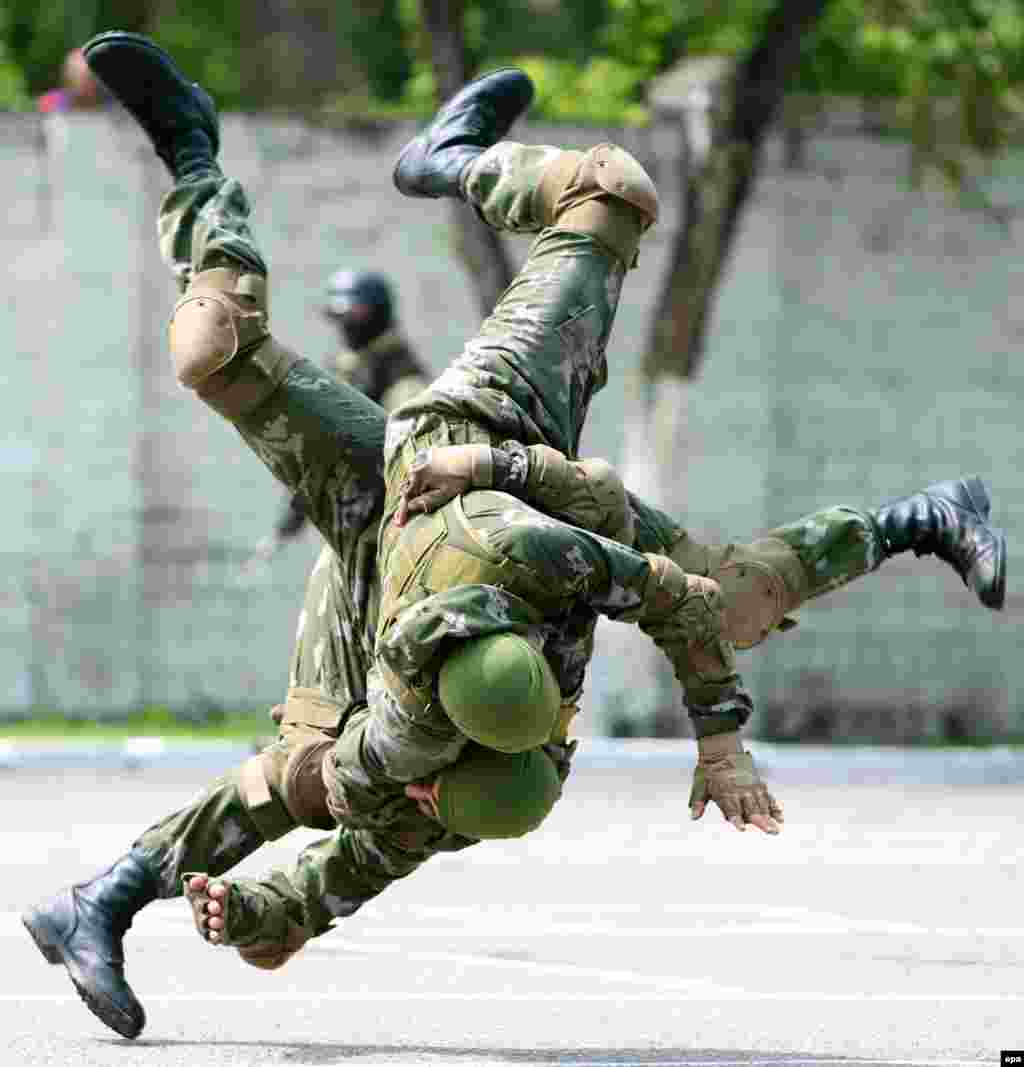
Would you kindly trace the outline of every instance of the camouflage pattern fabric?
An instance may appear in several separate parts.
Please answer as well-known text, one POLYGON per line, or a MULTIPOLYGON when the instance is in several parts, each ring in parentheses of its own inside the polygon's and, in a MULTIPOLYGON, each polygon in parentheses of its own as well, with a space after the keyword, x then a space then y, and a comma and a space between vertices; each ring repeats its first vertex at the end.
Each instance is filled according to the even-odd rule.
POLYGON ((758 644, 773 632, 791 629, 797 623, 789 615, 807 601, 838 589, 879 568, 884 558, 881 535, 869 513, 844 506, 828 507, 770 531, 754 542, 707 546, 692 539, 681 526, 663 512, 628 494, 635 519, 636 547, 642 551, 664 553, 687 572, 709 576, 723 582, 723 587, 735 602, 730 613, 748 620, 762 610, 751 606, 756 599, 763 603, 764 586, 758 586, 756 570, 729 581, 723 575, 735 565, 740 572, 747 561, 778 574, 779 597, 770 605, 771 625, 762 626, 750 641, 741 642, 745 648, 758 644))
POLYGON ((329 361, 329 368, 339 380, 348 383, 389 411, 411 400, 429 385, 429 376, 404 337, 394 328, 381 334, 362 349, 341 348, 329 361))
MULTIPOLYGON (((591 398, 608 380, 605 351, 618 303, 625 270, 622 263, 594 238, 550 227, 541 231, 531 247, 526 263, 462 354, 419 396, 394 411, 389 418, 385 459, 391 465, 407 439, 431 437, 435 444, 457 443, 458 424, 469 423, 485 432, 493 444, 509 438, 526 445, 547 444, 574 459, 591 398)), ((502 142, 482 154, 472 165, 465 180, 466 196, 491 226, 519 233, 536 233, 541 227, 532 210, 540 177, 560 150, 502 142)))
MULTIPOLYGON (((429 377, 405 339, 396 329, 390 329, 378 336, 368 345, 360 349, 342 348, 326 361, 327 370, 341 382, 352 387, 388 411, 412 399, 429 384, 429 377)), ((275 527, 279 540, 288 540, 297 537, 305 528, 307 520, 304 498, 299 494, 289 498, 284 512, 275 527)))
MULTIPOLYGON (((264 755, 282 763, 294 746, 312 737, 337 735, 350 719, 364 719, 380 592, 376 569, 376 539, 383 500, 382 461, 385 415, 378 406, 309 361, 300 361, 273 395, 258 410, 234 423, 245 441, 281 483, 304 498, 309 516, 328 542, 311 574, 302 609, 289 676, 289 693, 316 693, 339 708, 334 728, 285 716, 279 737, 264 755)), ((348 914, 439 850, 465 847, 471 841, 451 835, 419 811, 414 802, 402 797, 393 804, 386 832, 370 826, 342 829, 305 850, 291 873, 275 872, 258 889, 268 905, 288 907, 289 916, 311 933, 323 933, 335 916, 348 914)), ((248 809, 238 771, 214 780, 193 802, 147 829, 136 842, 160 875, 161 896, 180 896, 182 875, 189 869, 224 874, 267 840, 248 809)), ((249 205, 241 185, 231 180, 212 178, 179 186, 164 199, 159 224, 161 251, 182 288, 200 271, 237 262, 259 272, 266 269, 248 226, 249 205)))
MULTIPOLYGON (((309 363, 300 362, 266 403, 237 424, 243 438, 280 481, 309 500, 311 516, 329 544, 310 579, 292 663, 290 686, 318 691, 342 707, 335 760, 349 768, 349 781, 335 792, 331 806, 345 825, 304 850, 293 867, 250 885, 312 934, 320 933, 439 851, 464 848, 472 841, 448 833, 403 796, 393 776, 382 779, 357 757, 362 735, 401 711, 402 686, 395 698, 371 663, 380 598, 373 548, 382 507, 380 474, 383 412, 309 363)), ((428 425, 443 439, 458 436, 446 415, 482 415, 489 440, 510 438, 548 444, 573 456, 589 397, 605 381, 604 346, 621 283, 622 267, 582 236, 548 231, 535 244, 526 275, 509 291, 524 303, 505 301, 462 357, 459 368, 433 395, 434 406, 409 403, 393 428, 391 447, 428 425), (538 401, 524 362, 529 338, 539 338, 543 357, 538 371, 549 391, 538 401), (552 286, 560 258, 568 260, 573 297, 552 286), (473 384, 471 397, 460 388, 473 384)), ((409 670, 420 656, 433 654, 448 635, 462 635, 471 616, 481 624, 537 635, 568 696, 577 697, 593 647, 594 609, 580 606, 553 626, 513 594, 498 602, 489 592, 449 590, 408 619, 410 641, 397 630, 380 668, 409 670), (419 649, 411 659, 402 649, 419 649)), ((181 874, 190 869, 223 874, 265 841, 247 810, 236 774, 213 782, 196 801, 143 833, 138 843, 160 871, 163 896, 180 895, 181 874)), ((205 179, 174 190, 165 201, 160 221, 161 249, 183 287, 193 274, 214 266, 239 263, 252 270, 266 270, 248 228, 248 203, 238 183, 221 179, 205 179)), ((857 538, 853 534, 817 537, 818 524, 806 519, 779 535, 815 574, 808 581, 808 596, 832 587, 857 572, 857 538), (833 569, 829 552, 840 556, 833 569)), ((632 498, 639 551, 676 554, 692 544, 673 520, 632 498)), ((416 726, 435 743, 438 766, 456 758, 464 742, 430 705, 416 726)), ((283 751, 307 730, 294 723, 271 748, 283 751)), ((857 526, 852 511, 832 524, 857 526)), ((417 767, 396 770, 405 781, 417 767)))
MULTIPOLYGON (((377 485, 370 485, 364 473, 377 468, 359 448, 350 449, 349 462, 338 464, 338 438, 360 437, 359 426, 352 428, 337 394, 311 367, 300 361, 266 403, 236 424, 246 441, 279 480, 308 499, 312 518, 342 562, 340 569, 325 568, 321 574, 341 576, 348 587, 336 591, 339 625, 371 641, 373 584, 367 597, 352 591, 366 553, 359 553, 378 509, 377 485)), ((333 915, 351 912, 357 905, 442 847, 465 847, 465 839, 450 839, 397 791, 391 778, 337 834, 304 853, 286 881, 295 888, 307 911, 302 925, 317 932, 333 915)), ((545 374, 561 376, 553 402, 565 410, 537 411, 537 418, 552 425, 551 441, 576 443, 590 394, 604 379, 603 348, 621 282, 622 266, 583 236, 552 234, 530 258, 538 268, 523 279, 517 295, 531 301, 547 292, 547 282, 560 257, 572 264, 575 253, 585 250, 599 267, 599 272, 570 271, 582 284, 583 306, 557 309, 556 339, 549 347, 545 374)), ((199 271, 236 260, 253 269, 262 264, 247 225, 248 205, 238 183, 212 179, 176 190, 166 199, 160 225, 162 250, 182 284, 199 271)), ((168 895, 177 894, 181 873, 188 869, 224 870, 260 843, 230 775, 191 806, 143 835, 139 845, 158 860, 168 895)), ((321 644, 309 620, 328 616, 309 611, 320 589, 313 576, 291 682, 312 688, 323 687, 327 678, 316 650, 321 644), (312 677, 303 672, 303 664, 313 666, 312 677)), ((352 754, 359 727, 385 720, 395 701, 369 670, 368 710, 350 714, 335 760, 371 772, 352 754)), ((338 703, 359 690, 350 670, 359 657, 336 649, 332 662, 346 666, 333 675, 347 680, 338 703)), ((570 663, 590 644, 589 627, 569 626, 570 663)), ((443 739, 439 767, 455 758, 465 739, 443 739)), ((520 378, 508 387, 524 401, 531 390, 519 363, 520 378)), ((355 789, 332 809, 343 819, 355 789)), ((365 774, 364 792, 375 793, 372 774, 365 774)), ((368 412, 361 443, 368 444, 371 435, 368 412)), ((522 427, 506 423, 503 437, 522 427)), ((514 304, 504 308, 515 319, 514 304)), ((497 329, 497 319, 483 333, 497 329)))

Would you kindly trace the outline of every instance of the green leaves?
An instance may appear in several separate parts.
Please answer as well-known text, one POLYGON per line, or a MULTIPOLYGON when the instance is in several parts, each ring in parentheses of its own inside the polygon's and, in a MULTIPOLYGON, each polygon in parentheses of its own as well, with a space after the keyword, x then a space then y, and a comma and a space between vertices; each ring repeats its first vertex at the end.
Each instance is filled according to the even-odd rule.
MULTIPOLYGON (((807 35, 788 89, 807 93, 901 100, 906 104, 903 131, 913 139, 923 174, 938 144, 956 140, 984 159, 1001 150, 1022 99, 1017 90, 1024 81, 1024 5, 1018 0, 831 0, 821 22, 807 35)), ((526 67, 538 83, 537 115, 556 120, 608 123, 645 121, 645 90, 650 81, 686 56, 713 54, 744 56, 755 46, 771 0, 511 0, 464 0, 451 8, 461 13, 471 66, 477 69, 514 61, 526 67)), ((115 25, 150 31, 211 89, 223 110, 251 108, 247 34, 255 9, 236 0, 197 0, 185 6, 123 0, 57 0, 42 6, 35 0, 7 0, 0 12, 0 107, 29 107, 31 96, 58 84, 65 51, 97 31, 115 25)), ((418 0, 339 0, 333 22, 343 27, 337 53, 354 71, 346 110, 363 106, 372 113, 429 113, 435 102, 428 47, 418 0)), ((270 11, 286 0, 258 0, 256 7, 270 11)), ((332 105, 332 100, 310 101, 308 112, 332 105)))

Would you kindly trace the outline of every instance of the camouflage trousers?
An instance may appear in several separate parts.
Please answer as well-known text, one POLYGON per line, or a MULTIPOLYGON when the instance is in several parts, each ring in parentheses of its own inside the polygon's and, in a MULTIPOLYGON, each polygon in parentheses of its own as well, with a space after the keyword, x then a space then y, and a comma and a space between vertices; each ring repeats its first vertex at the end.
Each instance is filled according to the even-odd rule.
POLYGON ((829 507, 772 530, 752 542, 711 545, 698 542, 668 516, 631 496, 636 532, 635 546, 643 551, 667 554, 685 571, 714 578, 723 590, 726 620, 725 635, 741 650, 758 645, 771 635, 797 625, 790 615, 807 601, 829 593, 878 568, 885 557, 882 537, 870 512, 841 505, 829 507))
MULTIPOLYGON (((366 717, 367 674, 371 671, 380 593, 376 567, 376 542, 383 501, 382 456, 385 422, 384 410, 310 361, 300 360, 260 409, 233 421, 243 440, 279 481, 302 498, 308 514, 327 542, 310 576, 300 616, 285 702, 274 712, 281 731, 276 741, 253 761, 216 779, 187 805, 146 830, 135 843, 159 876, 162 897, 181 896, 183 873, 194 870, 219 875, 297 824, 274 780, 296 750, 311 741, 337 738, 346 725, 366 717)), ((422 814, 413 802, 402 800, 387 829, 336 827, 333 833, 303 850, 293 868, 274 872, 252 887, 271 905, 284 908, 310 934, 322 933, 337 916, 347 915, 436 852, 468 845, 422 814)), ((249 228, 249 203, 240 183, 218 176, 176 186, 164 200, 158 224, 161 252, 183 290, 202 271, 229 265, 264 275, 267 269, 249 228)))
MULTIPOLYGON (((627 269, 618 257, 592 235, 547 224, 536 213, 538 187, 549 167, 564 155, 558 148, 501 142, 482 154, 469 168, 463 182, 467 199, 492 228, 536 236, 524 265, 477 333, 430 387, 389 414, 385 453, 388 480, 393 486, 400 480, 406 443, 421 439, 438 446, 473 439, 495 444, 510 439, 524 445, 545 444, 574 459, 591 399, 607 382, 606 350, 627 269)), ((632 211, 624 203, 619 208, 624 214, 632 211)))

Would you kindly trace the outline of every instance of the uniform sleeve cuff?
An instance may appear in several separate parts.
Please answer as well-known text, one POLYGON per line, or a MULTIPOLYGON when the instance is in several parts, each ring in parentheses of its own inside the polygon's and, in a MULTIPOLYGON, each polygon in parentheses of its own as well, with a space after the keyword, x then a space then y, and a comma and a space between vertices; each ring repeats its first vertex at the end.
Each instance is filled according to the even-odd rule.
POLYGON ((500 448, 491 448, 493 489, 522 498, 525 496, 530 459, 527 449, 517 442, 505 441, 500 448))
POLYGON ((688 702, 687 709, 697 738, 737 731, 746 723, 753 709, 753 701, 747 690, 741 686, 736 686, 730 694, 713 705, 700 705, 688 702))

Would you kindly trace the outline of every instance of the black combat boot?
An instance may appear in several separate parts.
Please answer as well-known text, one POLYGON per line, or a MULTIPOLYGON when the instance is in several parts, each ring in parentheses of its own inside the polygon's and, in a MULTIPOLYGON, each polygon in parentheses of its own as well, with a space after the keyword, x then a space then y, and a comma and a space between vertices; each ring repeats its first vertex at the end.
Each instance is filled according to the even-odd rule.
POLYGON ((400 192, 411 197, 462 197, 459 179, 465 167, 487 148, 501 140, 518 117, 529 105, 533 97, 533 84, 525 73, 517 68, 504 68, 485 75, 467 84, 440 109, 429 126, 403 149, 394 168, 393 181, 400 192))
POLYGON ((919 492, 882 506, 872 516, 883 536, 886 556, 913 549, 916 555, 934 554, 952 566, 987 608, 1002 609, 1005 597, 1006 555, 1006 537, 1003 531, 989 526, 990 496, 979 476, 937 483, 919 492))
POLYGON ((188 81, 165 51, 143 35, 110 30, 93 38, 82 48, 87 64, 112 94, 137 120, 151 141, 157 153, 177 182, 220 172, 215 161, 219 147, 218 119, 213 101, 201 87, 188 81))
POLYGON ((21 919, 49 964, 64 964, 82 1000, 103 1023, 124 1037, 135 1039, 145 1026, 145 1012, 124 977, 123 937, 136 913, 157 897, 158 885, 157 877, 134 850, 90 881, 74 885, 47 902, 26 912, 21 919))

